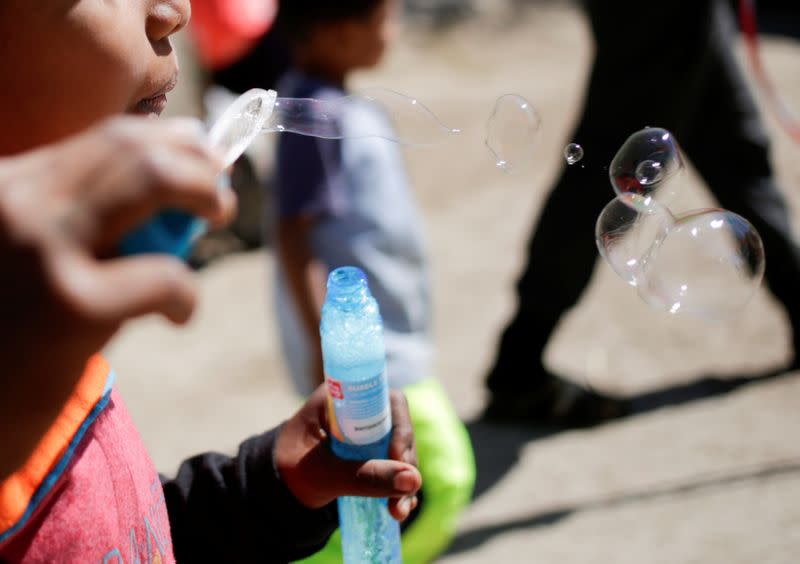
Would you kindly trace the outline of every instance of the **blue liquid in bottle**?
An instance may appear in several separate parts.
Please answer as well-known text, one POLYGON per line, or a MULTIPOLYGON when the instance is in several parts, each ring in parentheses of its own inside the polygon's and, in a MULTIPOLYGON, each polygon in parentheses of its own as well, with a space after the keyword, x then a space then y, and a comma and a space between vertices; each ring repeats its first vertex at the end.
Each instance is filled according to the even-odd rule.
MULTIPOLYGON (((389 404, 389 390, 385 370, 385 352, 382 323, 377 302, 371 294, 363 271, 353 267, 342 267, 331 272, 328 279, 326 300, 322 308, 321 333, 324 366, 331 409, 331 448, 338 457, 349 460, 387 459, 391 434, 391 414, 389 404)), ((399 524, 388 513, 387 500, 356 497, 340 497, 338 503, 344 564, 373 564, 401 563, 399 524)))
POLYGON ((206 232, 206 222, 180 210, 164 210, 127 235, 121 242, 119 246, 120 254, 129 255, 151 253, 166 253, 185 259, 189 256, 196 239, 206 232))

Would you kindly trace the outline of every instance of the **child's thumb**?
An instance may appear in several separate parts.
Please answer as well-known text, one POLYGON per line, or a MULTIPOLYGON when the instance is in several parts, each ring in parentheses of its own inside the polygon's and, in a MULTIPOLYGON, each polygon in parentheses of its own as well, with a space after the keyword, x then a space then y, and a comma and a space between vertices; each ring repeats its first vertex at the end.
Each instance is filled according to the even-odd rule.
POLYGON ((400 462, 387 460, 372 460, 364 462, 356 462, 338 461, 342 465, 336 473, 338 483, 337 487, 339 496, 343 495, 369 497, 401 497, 414 495, 420 489, 422 480, 418 470, 412 465, 400 462))

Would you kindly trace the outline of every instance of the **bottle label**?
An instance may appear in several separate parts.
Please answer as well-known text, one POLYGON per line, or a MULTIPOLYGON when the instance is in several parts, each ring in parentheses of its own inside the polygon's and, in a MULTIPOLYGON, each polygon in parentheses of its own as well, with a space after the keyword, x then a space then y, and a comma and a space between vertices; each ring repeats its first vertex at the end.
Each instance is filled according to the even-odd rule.
POLYGON ((343 382, 328 376, 326 380, 331 410, 331 431, 338 441, 356 445, 367 445, 378 441, 391 431, 391 417, 389 403, 388 388, 385 371, 375 377, 355 382, 343 382))

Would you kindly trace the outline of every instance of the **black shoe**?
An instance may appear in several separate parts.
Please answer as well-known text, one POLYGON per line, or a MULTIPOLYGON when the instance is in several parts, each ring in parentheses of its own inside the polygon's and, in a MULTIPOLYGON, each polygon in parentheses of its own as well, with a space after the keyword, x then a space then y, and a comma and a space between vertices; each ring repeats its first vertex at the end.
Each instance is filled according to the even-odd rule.
POLYGON ((631 404, 626 400, 603 395, 583 388, 573 383, 554 376, 549 376, 544 384, 536 390, 518 393, 493 393, 489 403, 483 414, 484 421, 499 423, 539 425, 566 427, 588 427, 631 414, 631 404))

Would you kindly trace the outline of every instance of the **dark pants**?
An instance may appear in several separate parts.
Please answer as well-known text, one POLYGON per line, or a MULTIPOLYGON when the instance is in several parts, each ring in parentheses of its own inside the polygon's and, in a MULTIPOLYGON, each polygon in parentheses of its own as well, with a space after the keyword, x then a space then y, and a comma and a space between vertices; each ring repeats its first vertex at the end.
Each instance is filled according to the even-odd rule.
POLYGON ((546 201, 528 247, 528 262, 517 285, 518 301, 516 314, 502 335, 495 364, 488 377, 488 387, 494 392, 536 390, 547 376, 541 362, 543 350, 560 316, 577 302, 592 274, 597 253, 594 241, 594 225, 601 210, 614 196, 604 168, 630 133, 647 126, 670 129, 721 205, 749 219, 763 238, 767 258, 766 279, 773 293, 787 308, 797 343, 800 336, 800 249, 793 241, 785 202, 774 181, 768 155, 768 141, 752 97, 732 51, 736 39, 732 11, 722 0, 676 0, 658 3, 635 0, 589 0, 587 8, 596 44, 596 53, 582 117, 571 140, 585 147, 585 165, 567 167, 546 201))

